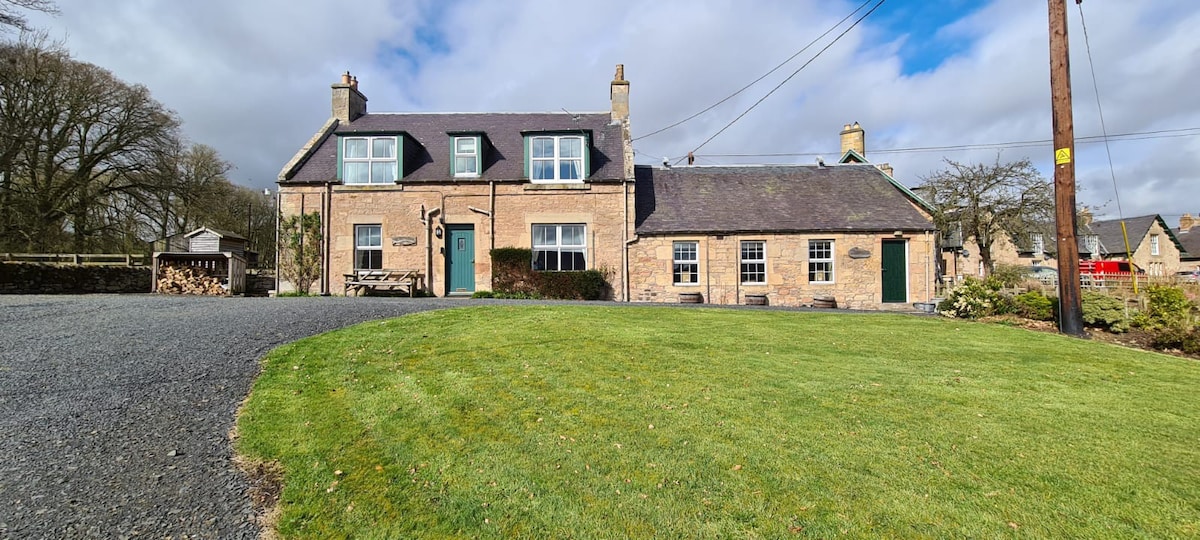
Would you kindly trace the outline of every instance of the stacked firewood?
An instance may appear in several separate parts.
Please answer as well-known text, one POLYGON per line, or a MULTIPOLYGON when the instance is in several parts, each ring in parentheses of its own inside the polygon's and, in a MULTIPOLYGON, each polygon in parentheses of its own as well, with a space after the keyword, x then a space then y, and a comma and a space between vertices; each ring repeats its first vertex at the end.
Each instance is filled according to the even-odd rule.
POLYGON ((157 286, 158 293, 169 294, 198 295, 225 295, 226 291, 221 285, 220 280, 209 275, 205 269, 197 267, 185 266, 164 266, 160 270, 157 286))

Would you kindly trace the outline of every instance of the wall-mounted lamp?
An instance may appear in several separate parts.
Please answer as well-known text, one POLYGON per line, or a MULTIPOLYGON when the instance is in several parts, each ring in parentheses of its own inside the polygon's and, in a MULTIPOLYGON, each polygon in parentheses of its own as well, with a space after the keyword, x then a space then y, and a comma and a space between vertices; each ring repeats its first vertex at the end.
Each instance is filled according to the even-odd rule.
POLYGON ((441 239, 443 236, 443 230, 441 226, 437 226, 434 230, 434 235, 435 233, 436 238, 441 239))

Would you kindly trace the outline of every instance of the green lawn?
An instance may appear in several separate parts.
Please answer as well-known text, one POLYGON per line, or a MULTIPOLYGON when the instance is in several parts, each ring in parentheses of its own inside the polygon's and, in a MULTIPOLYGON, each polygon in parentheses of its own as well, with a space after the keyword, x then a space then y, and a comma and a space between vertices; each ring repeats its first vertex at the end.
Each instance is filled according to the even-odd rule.
POLYGON ((1159 538, 1200 536, 1200 362, 1004 326, 897 315, 633 307, 525 306, 454 309, 365 324, 287 345, 271 353, 238 421, 237 451, 252 460, 279 461, 285 476, 279 531, 287 538, 827 538, 838 536, 869 538, 1159 538))

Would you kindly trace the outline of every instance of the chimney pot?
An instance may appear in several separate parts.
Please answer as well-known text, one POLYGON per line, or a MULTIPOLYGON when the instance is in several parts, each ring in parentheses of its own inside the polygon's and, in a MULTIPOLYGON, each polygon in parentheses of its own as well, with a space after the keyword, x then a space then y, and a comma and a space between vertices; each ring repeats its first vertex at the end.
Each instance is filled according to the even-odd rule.
POLYGON ((355 76, 353 77, 352 77, 349 83, 351 88, 355 90, 359 89, 358 88, 358 81, 356 76, 355 76))
POLYGON ((351 75, 349 71, 347 71, 342 74, 341 79, 341 84, 351 84, 351 75))

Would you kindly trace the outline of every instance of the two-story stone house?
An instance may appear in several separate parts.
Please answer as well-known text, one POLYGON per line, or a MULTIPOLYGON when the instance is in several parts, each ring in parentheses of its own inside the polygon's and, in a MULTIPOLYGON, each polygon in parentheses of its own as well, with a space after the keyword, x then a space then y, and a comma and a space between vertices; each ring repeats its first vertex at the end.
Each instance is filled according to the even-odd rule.
MULTIPOLYGON (((341 294, 344 272, 382 268, 418 271, 428 292, 437 296, 463 294, 491 287, 489 251, 495 247, 525 246, 534 249, 536 267, 549 270, 623 269, 624 246, 631 233, 633 167, 629 125, 628 86, 620 66, 611 85, 612 111, 599 113, 369 113, 356 81, 347 73, 332 89, 332 117, 283 169, 279 177, 281 214, 320 212, 324 236, 322 275, 315 292, 341 294)), ((623 273, 614 271, 608 279, 619 300, 624 287, 623 273)))

